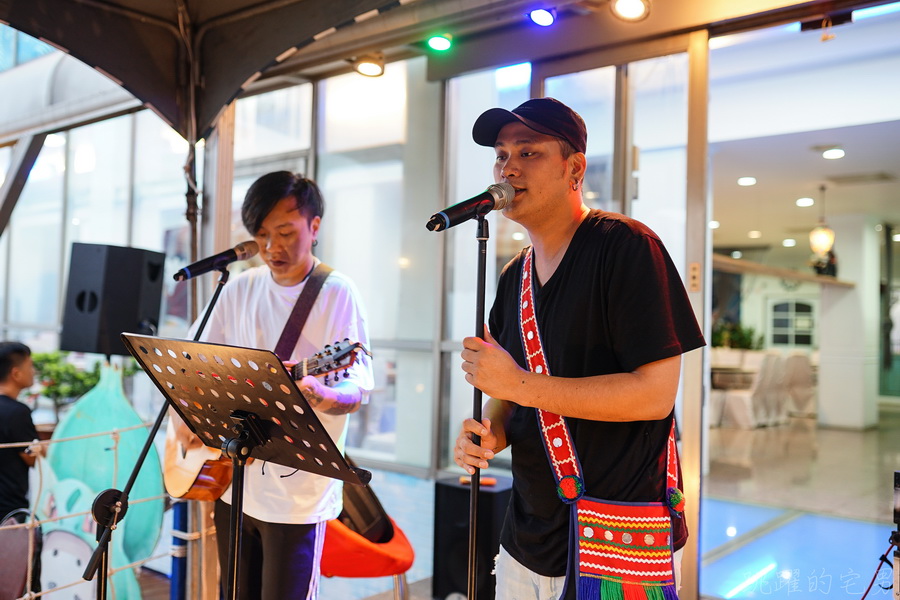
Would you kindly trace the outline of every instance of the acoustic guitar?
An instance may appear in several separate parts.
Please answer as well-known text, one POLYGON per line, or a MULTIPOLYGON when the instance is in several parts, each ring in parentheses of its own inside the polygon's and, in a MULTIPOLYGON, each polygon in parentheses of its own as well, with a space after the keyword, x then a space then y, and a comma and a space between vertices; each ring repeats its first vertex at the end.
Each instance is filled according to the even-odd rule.
MULTIPOLYGON (((170 414, 166 435, 163 477, 166 490, 171 496, 190 500, 213 501, 219 498, 230 485, 232 477, 232 461, 223 455, 220 450, 204 445, 188 448, 177 438, 175 420, 180 417, 170 414)), ((327 346, 319 352, 299 362, 290 368, 292 378, 297 381, 307 375, 317 376, 349 369, 355 363, 360 352, 371 355, 369 351, 359 342, 352 342, 346 340, 327 346)))

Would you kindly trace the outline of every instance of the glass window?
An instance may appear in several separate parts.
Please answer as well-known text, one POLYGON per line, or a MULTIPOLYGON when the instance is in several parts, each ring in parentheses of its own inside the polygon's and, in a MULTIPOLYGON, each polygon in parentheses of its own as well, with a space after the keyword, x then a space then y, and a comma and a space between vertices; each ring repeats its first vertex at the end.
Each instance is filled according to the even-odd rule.
POLYGON ((25 185, 10 221, 10 252, 9 281, 16 283, 9 288, 7 317, 11 324, 30 326, 40 325, 55 329, 60 317, 60 299, 62 243, 62 204, 65 170, 65 146, 45 144, 25 185))
POLYGON ((237 100, 236 106, 234 159, 236 163, 251 158, 266 157, 298 151, 308 151, 311 143, 312 84, 305 84, 237 100))
POLYGON ((20 32, 18 32, 17 41, 17 52, 16 63, 21 64, 28 61, 53 52, 56 50, 53 47, 37 39, 20 32))
POLYGON ((132 116, 107 120, 72 130, 68 134, 68 174, 67 193, 68 199, 67 220, 65 227, 67 245, 65 252, 67 256, 72 242, 78 242, 126 246, 128 242, 128 210, 130 191, 131 137, 132 116))
MULTIPOLYGON (((134 188, 134 204, 132 224, 132 246, 166 253, 166 258, 159 335, 171 337, 184 337, 188 326, 188 283, 175 283, 170 274, 190 263, 190 231, 185 215, 186 206, 185 193, 187 187, 183 168, 188 154, 188 144, 183 138, 151 111, 141 111, 135 115, 134 188)), ((197 180, 201 181, 202 152, 198 149, 196 161, 198 168, 197 180)))
POLYGON ((8 26, 0 24, 0 71, 11 69, 15 64, 15 46, 16 30, 8 26))
POLYGON ((612 199, 612 179, 614 134, 616 70, 614 66, 605 67, 548 78, 545 82, 546 95, 561 100, 580 114, 585 121, 588 131, 588 145, 586 154, 588 166, 585 176, 583 199, 589 207, 622 213, 621 203, 612 199))
MULTIPOLYGON (((512 109, 528 99, 531 79, 530 65, 518 65, 491 71, 486 71, 459 77, 450 81, 448 92, 449 127, 448 142, 450 169, 448 205, 452 205, 478 193, 493 182, 494 149, 476 145, 472 138, 472 125, 481 113, 494 106, 512 109)), ((461 421, 473 413, 473 388, 464 379, 459 355, 462 339, 476 332, 477 296, 478 243, 476 239, 477 226, 474 220, 437 235, 447 236, 446 275, 447 283, 444 339, 453 342, 453 349, 442 354, 442 368, 449 413, 444 436, 451 443, 456 438, 461 421)), ((499 271, 514 254, 529 243, 523 228, 493 212, 487 216, 490 238, 487 243, 487 264, 485 282, 485 310, 486 320, 493 302, 499 271)), ((443 465, 451 464, 448 446, 440 449, 443 465)), ((492 464, 499 466, 509 457, 501 455, 500 459, 492 464)))
POLYGON ((814 345, 815 327, 814 307, 812 301, 801 301, 790 300, 771 303, 770 311, 771 329, 771 343, 775 345, 798 346, 809 347, 814 345))
POLYGON ((425 81, 426 59, 420 58, 388 64, 382 78, 367 78, 353 73, 324 80, 320 86, 322 113, 317 178, 326 200, 326 209, 319 235, 318 256, 356 282, 366 306, 377 380, 382 382, 358 423, 352 443, 362 444, 354 453, 421 467, 430 466, 431 429, 421 424, 433 422, 430 416, 433 394, 432 340, 437 330, 440 237, 424 229, 428 217, 441 208, 441 85, 425 81))

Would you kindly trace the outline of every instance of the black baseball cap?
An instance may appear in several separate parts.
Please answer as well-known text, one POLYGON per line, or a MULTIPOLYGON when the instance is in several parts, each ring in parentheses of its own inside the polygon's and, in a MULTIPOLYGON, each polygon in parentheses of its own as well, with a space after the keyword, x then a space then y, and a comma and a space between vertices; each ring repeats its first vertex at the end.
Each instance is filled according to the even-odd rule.
POLYGON ((511 111, 500 108, 492 108, 481 114, 475 122, 473 128, 473 139, 479 145, 493 147, 502 127, 517 120, 536 132, 566 140, 577 152, 586 153, 587 126, 581 116, 565 104, 551 97, 529 99, 511 111))

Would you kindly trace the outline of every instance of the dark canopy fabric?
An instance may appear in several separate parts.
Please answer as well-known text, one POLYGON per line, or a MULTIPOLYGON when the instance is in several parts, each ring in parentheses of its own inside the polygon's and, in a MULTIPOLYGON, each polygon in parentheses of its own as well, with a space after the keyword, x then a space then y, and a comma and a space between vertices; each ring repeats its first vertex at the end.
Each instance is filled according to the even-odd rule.
POLYGON ((262 71, 288 57, 292 51, 312 43, 332 30, 353 25, 357 21, 400 5, 399 0, 0 0, 0 19, 16 29, 52 44, 109 76, 150 107, 189 141, 201 139, 209 133, 222 109, 262 71))

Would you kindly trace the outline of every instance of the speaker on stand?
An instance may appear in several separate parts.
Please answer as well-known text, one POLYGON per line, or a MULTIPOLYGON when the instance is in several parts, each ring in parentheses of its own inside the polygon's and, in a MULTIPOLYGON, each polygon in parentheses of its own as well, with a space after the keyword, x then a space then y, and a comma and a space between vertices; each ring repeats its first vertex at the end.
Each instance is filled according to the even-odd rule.
POLYGON ((122 332, 156 335, 158 326, 162 292, 162 279, 165 254, 136 248, 81 243, 75 242, 72 247, 59 349, 108 355, 130 355, 120 338, 122 332))
MULTIPOLYGON (((470 485, 460 483, 458 477, 437 480, 435 484, 435 503, 432 596, 437 599, 464 598, 468 590, 468 560, 470 485)), ((499 553, 500 532, 511 495, 512 479, 498 476, 496 484, 488 486, 483 483, 479 487, 477 519, 477 555, 475 581, 477 600, 493 600, 495 596, 495 579, 492 574, 495 556, 499 553)))

